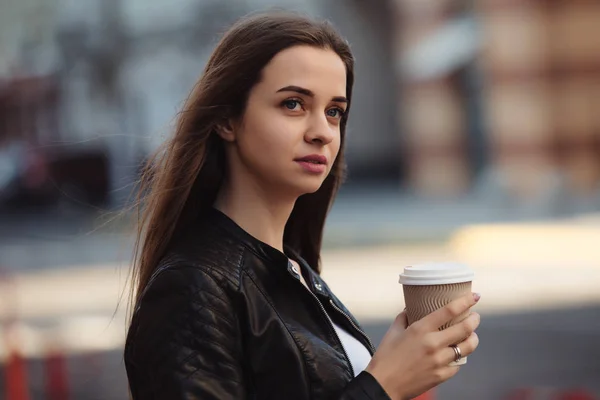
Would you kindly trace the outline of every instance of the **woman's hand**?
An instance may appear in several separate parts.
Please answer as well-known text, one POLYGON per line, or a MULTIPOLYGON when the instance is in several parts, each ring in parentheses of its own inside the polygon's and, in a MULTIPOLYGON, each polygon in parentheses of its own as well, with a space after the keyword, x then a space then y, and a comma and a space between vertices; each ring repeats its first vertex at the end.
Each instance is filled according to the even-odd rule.
POLYGON ((477 348, 479 341, 474 331, 480 324, 480 315, 473 312, 463 321, 441 331, 439 327, 462 314, 476 304, 479 299, 479 294, 469 294, 455 300, 407 327, 406 312, 399 314, 383 339, 377 351, 366 369, 379 383, 393 400, 404 400, 411 399, 442 383, 456 374, 460 367, 448 365, 455 359, 455 352, 450 346, 457 343, 464 358, 477 348))

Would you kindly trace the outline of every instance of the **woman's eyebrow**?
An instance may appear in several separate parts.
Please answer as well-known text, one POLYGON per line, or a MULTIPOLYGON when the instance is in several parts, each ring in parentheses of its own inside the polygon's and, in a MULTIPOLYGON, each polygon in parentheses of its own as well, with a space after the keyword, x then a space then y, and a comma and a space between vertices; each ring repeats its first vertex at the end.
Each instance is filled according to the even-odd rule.
MULTIPOLYGON (((282 92, 293 92, 305 95, 309 97, 313 97, 315 96, 313 92, 311 90, 297 86, 294 85, 290 85, 277 90, 277 93, 282 92)), ((348 99, 346 97, 342 96, 336 96, 332 98, 332 101, 343 103, 348 103, 348 99)))

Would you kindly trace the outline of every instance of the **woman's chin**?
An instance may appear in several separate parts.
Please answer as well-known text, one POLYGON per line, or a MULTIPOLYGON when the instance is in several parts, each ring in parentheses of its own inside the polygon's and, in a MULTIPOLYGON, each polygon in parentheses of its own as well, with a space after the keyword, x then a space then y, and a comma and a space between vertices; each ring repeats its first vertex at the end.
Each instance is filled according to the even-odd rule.
POLYGON ((324 181, 320 176, 313 176, 309 177, 303 177, 300 179, 292 180, 288 179, 284 181, 279 181, 277 190, 288 195, 296 197, 296 198, 306 194, 314 193, 320 189, 324 181))
POLYGON ((302 195, 314 193, 319 190, 322 185, 323 181, 321 180, 315 180, 312 182, 304 182, 300 185, 297 185, 297 189, 299 193, 299 195, 302 195))

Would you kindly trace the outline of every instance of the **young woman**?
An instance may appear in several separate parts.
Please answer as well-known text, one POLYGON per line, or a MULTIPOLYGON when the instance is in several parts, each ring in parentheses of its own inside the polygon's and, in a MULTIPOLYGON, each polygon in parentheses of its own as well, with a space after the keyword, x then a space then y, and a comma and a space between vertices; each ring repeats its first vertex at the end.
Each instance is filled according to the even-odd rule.
POLYGON ((480 320, 475 312, 463 322, 445 330, 437 328, 474 305, 479 295, 470 295, 457 300, 406 329, 406 315, 399 314, 377 351, 359 324, 319 276, 321 243, 325 218, 344 175, 343 145, 353 86, 353 58, 347 43, 328 25, 292 14, 271 13, 245 18, 232 27, 217 46, 185 106, 174 135, 162 157, 149 168, 150 189, 145 189, 145 214, 138 237, 140 249, 134 271, 136 285, 135 308, 126 343, 125 360, 131 393, 134 400, 165 399, 409 399, 452 377, 459 369, 447 365, 459 355, 468 356, 478 345, 474 332, 480 320))

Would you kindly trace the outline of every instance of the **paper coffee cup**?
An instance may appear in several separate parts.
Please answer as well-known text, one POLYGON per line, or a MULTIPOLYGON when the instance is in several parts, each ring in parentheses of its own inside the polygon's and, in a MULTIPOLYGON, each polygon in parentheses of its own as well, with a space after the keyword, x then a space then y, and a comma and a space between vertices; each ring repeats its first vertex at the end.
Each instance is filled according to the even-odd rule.
MULTIPOLYGON (((456 263, 427 263, 406 267, 400 277, 399 282, 403 285, 403 289, 408 323, 410 325, 455 299, 471 292, 474 273, 467 265, 456 263)), ((442 330, 463 320, 470 314, 468 309, 465 313, 443 325, 438 329, 442 330)), ((461 365, 466 364, 466 356, 459 361, 451 363, 451 365, 461 365)))

